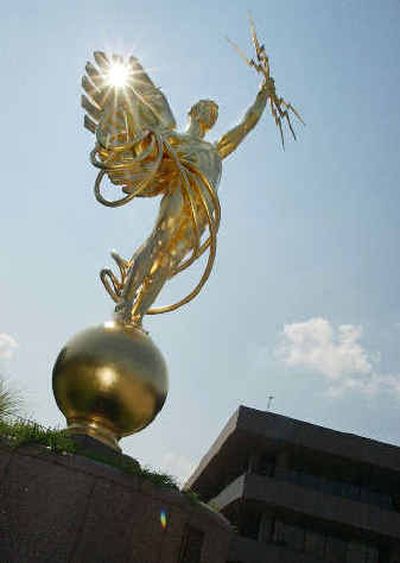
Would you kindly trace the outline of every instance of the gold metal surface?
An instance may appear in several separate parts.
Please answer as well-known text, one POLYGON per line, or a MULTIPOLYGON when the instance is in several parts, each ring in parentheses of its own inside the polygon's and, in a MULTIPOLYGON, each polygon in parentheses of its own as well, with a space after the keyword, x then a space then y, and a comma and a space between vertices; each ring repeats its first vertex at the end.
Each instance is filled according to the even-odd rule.
POLYGON ((122 437, 141 430, 153 420, 164 404, 167 395, 168 383, 166 366, 161 354, 150 338, 144 331, 132 326, 128 327, 116 322, 111 322, 86 330, 71 339, 60 352, 53 370, 53 390, 57 403, 67 420, 69 430, 74 433, 87 434, 107 444, 115 449, 119 449, 118 440, 122 437))
POLYGON ((277 96, 264 46, 260 45, 252 22, 252 38, 256 54, 256 61, 245 57, 246 63, 255 68, 263 78, 256 98, 240 123, 215 143, 204 140, 205 135, 214 125, 218 116, 218 105, 210 100, 200 100, 189 111, 189 126, 185 132, 177 132, 175 119, 164 95, 153 83, 137 59, 133 56, 126 60, 117 55, 108 56, 101 52, 94 52, 95 65, 88 61, 82 83, 85 93, 82 97, 82 105, 86 113, 84 126, 96 135, 96 144, 91 154, 91 163, 100 169, 95 184, 95 196, 100 203, 109 207, 118 207, 126 204, 136 197, 162 196, 159 213, 153 231, 141 247, 127 260, 115 253, 111 254, 119 269, 117 275, 109 269, 103 269, 100 274, 104 286, 116 304, 114 317, 123 324, 140 326, 144 315, 163 313, 174 310, 196 297, 208 279, 215 259, 217 234, 221 215, 217 190, 222 170, 222 160, 233 152, 258 122, 268 101, 283 142, 282 120, 286 121, 294 137, 289 111, 302 120, 293 106, 277 96), (163 307, 152 306, 167 281, 188 268, 205 253, 209 253, 203 273, 195 288, 176 303, 163 307), (115 199, 108 199, 104 194, 103 182, 107 179, 123 193, 115 199))

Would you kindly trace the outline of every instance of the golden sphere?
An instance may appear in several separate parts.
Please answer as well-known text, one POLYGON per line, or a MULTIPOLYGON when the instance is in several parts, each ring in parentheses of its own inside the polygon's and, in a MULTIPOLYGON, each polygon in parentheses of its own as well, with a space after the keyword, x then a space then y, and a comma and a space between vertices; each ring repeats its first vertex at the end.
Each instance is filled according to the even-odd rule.
POLYGON ((120 438, 134 433, 142 429, 151 422, 162 408, 168 392, 168 379, 166 365, 161 353, 144 331, 136 327, 123 325, 116 322, 109 322, 102 325, 90 328, 74 336, 62 349, 53 368, 53 390, 57 404, 67 419, 68 428, 71 432, 89 435, 102 441, 115 449, 119 449, 118 442, 120 438))

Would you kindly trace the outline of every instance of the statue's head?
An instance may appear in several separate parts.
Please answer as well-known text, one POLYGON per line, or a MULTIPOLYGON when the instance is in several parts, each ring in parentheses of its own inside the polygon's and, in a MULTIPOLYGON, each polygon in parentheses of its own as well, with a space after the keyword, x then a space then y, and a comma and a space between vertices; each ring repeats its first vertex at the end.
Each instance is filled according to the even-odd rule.
POLYGON ((189 111, 189 116, 191 121, 196 121, 200 126, 204 134, 213 127, 218 117, 218 105, 214 101, 206 99, 208 100, 201 100, 194 104, 189 111))

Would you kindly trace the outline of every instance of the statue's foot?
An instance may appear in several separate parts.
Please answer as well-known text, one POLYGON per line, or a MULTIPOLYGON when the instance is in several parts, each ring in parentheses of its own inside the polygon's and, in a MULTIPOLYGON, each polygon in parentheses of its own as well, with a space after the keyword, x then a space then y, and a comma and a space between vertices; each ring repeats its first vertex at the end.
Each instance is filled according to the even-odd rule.
POLYGON ((132 311, 132 307, 129 303, 123 302, 119 302, 115 307, 114 314, 116 321, 122 324, 128 325, 132 325, 142 330, 143 330, 142 325, 143 318, 143 314, 139 314, 132 311))
POLYGON ((126 302, 123 301, 116 304, 114 311, 115 313, 115 317, 120 321, 124 323, 128 323, 128 325, 131 318, 131 308, 129 305, 128 307, 126 302))

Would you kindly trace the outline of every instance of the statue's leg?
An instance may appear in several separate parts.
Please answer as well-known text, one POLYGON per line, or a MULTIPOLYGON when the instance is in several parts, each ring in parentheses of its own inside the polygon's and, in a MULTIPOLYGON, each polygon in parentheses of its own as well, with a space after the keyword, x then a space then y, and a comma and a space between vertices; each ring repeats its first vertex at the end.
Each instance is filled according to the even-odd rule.
POLYGON ((163 255, 159 261, 154 266, 149 274, 144 281, 135 300, 132 310, 132 318, 136 324, 141 324, 142 319, 153 304, 157 298, 165 283, 170 277, 176 265, 192 250, 192 230, 187 228, 187 220, 183 219, 180 227, 174 235, 173 240, 172 248, 165 248, 163 255))
POLYGON ((132 308, 131 315, 134 323, 140 325, 143 317, 154 302, 162 289, 165 283, 169 279, 170 267, 169 260, 165 260, 163 264, 159 264, 149 276, 144 281, 138 293, 132 308))
MULTIPOLYGON (((166 281, 170 279, 176 268, 187 255, 193 250, 195 242, 195 236, 191 220, 183 213, 180 217, 180 223, 176 223, 176 230, 172 232, 167 246, 164 248, 159 261, 155 262, 153 267, 144 281, 139 291, 132 308, 132 317, 135 323, 140 325, 143 317, 151 307, 157 298, 166 281)), ((200 232, 204 232, 204 222, 199 222, 199 228, 200 232)), ((199 214, 198 219, 202 219, 199 214)))
POLYGON ((118 317, 125 321, 129 321, 134 301, 138 295, 138 291, 155 268, 158 269, 167 248, 181 224, 184 208, 184 201, 181 193, 178 189, 164 196, 161 202, 159 215, 154 229, 149 237, 131 259, 127 277, 122 290, 120 302, 117 305, 115 310, 118 317))

